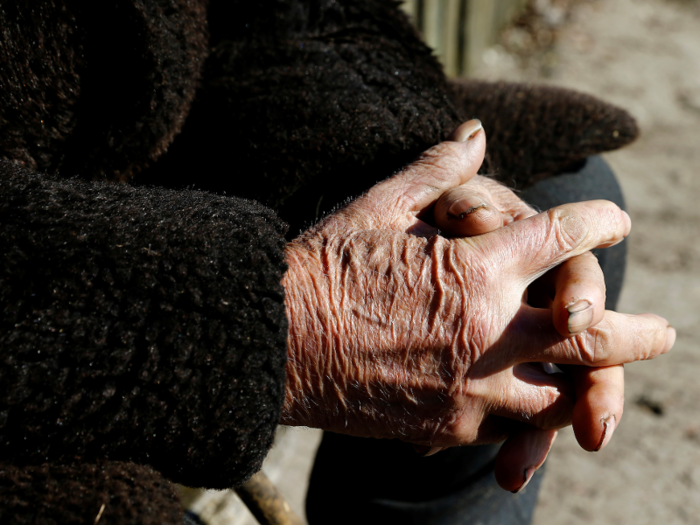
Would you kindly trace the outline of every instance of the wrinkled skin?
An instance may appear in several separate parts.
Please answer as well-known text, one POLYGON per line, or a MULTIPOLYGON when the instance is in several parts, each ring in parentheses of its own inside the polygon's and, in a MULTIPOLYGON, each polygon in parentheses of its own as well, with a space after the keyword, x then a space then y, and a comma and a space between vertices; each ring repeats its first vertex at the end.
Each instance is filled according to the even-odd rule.
MULTIPOLYGON (((603 320, 605 305, 605 280, 596 258, 589 252, 565 262, 553 269, 529 287, 529 304, 553 310, 553 321, 560 334, 566 337, 579 333, 603 320), (581 317, 581 311, 571 316, 567 308, 582 302, 590 307, 583 322, 576 323, 576 317, 581 317)), ((433 221, 444 236, 452 238, 484 234, 536 214, 535 210, 526 205, 512 191, 495 181, 478 175, 474 179, 443 194, 435 205, 433 221)), ((622 416, 624 405, 624 369, 622 365, 600 368, 570 367, 568 371, 575 383, 577 394, 573 414, 573 426, 581 447, 589 451, 598 451, 606 446, 622 416)), ((499 457, 495 470, 496 478, 506 488, 519 491, 527 484, 536 470, 543 464, 556 437, 556 431, 527 426, 510 435, 499 457)), ((427 453, 437 453, 442 449, 434 446, 427 453)))
MULTIPOLYGON (((530 305, 552 309, 554 323, 561 336, 575 335, 600 322, 604 316, 605 294, 605 280, 596 258, 589 252, 564 262, 528 287, 530 305)), ((433 221, 445 237, 475 236, 495 230, 514 221, 533 216, 536 212, 504 186, 493 180, 478 175, 470 181, 446 192, 438 199, 433 212, 433 221)), ((573 427, 580 445, 587 451, 598 451, 606 446, 622 416, 624 405, 624 369, 622 365, 608 367, 570 367, 568 371, 576 386, 577 398, 573 413, 573 427)), ((525 486, 536 469, 542 465, 556 437, 556 432, 527 427, 509 437, 496 465, 496 477, 505 488, 514 487, 525 479, 520 489, 525 486)), ((450 140, 458 140, 460 135, 472 134, 477 121, 470 121, 457 128, 451 136, 450 140)), ((436 453, 440 448, 433 448, 431 452, 436 453)))
MULTIPOLYGON (((607 247, 621 241, 630 231, 629 217, 612 203, 601 201, 564 205, 475 237, 450 239, 435 233, 435 228, 423 221, 441 195, 473 178, 484 157, 485 137, 482 132, 434 146, 403 172, 380 184, 287 245, 288 270, 283 280, 289 321, 287 387, 282 423, 309 426, 361 436, 393 438, 431 447, 447 447, 500 441, 512 435, 499 454, 500 485, 509 490, 521 489, 530 469, 540 466, 557 429, 571 423, 577 399, 585 399, 596 385, 577 380, 573 386, 562 374, 546 374, 538 362, 605 367, 658 356, 671 348, 676 334, 664 319, 650 314, 631 316, 605 311, 595 325, 574 335, 562 335, 555 325, 552 310, 529 306, 523 298, 529 286, 553 268, 596 247, 607 247)), ((601 436, 600 420, 587 422, 591 434, 601 436)))

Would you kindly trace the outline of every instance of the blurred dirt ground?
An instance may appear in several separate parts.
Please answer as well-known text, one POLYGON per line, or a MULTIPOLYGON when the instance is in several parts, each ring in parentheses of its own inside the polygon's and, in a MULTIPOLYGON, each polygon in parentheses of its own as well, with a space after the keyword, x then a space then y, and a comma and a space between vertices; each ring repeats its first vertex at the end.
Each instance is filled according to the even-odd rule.
POLYGON ((534 524, 700 524, 700 344, 693 334, 700 326, 700 0, 579 0, 567 21, 555 20, 556 44, 520 51, 512 42, 527 42, 527 33, 506 35, 506 46, 488 50, 475 77, 550 83, 590 93, 625 108, 639 120, 642 138, 630 147, 606 156, 622 183, 633 224, 627 277, 619 309, 628 313, 654 312, 666 316, 679 332, 674 351, 650 363, 638 363, 627 366, 626 412, 609 446, 601 453, 589 454, 579 449, 570 430, 562 432, 551 454, 534 524))
MULTIPOLYGON (((533 0, 540 13, 504 32, 503 45, 488 50, 473 77, 555 84, 587 92, 625 108, 638 119, 642 132, 640 140, 627 149, 605 156, 621 180, 633 224, 628 272, 619 310, 628 313, 655 312, 667 317, 677 329, 678 339, 673 352, 654 361, 627 366, 626 412, 608 448, 592 455, 579 448, 570 429, 561 432, 547 463, 547 470, 534 525, 624 524, 647 525, 700 524, 700 343, 692 335, 700 326, 700 0, 533 0)), ((280 432, 279 443, 263 467, 301 515, 311 461, 320 433, 307 429, 287 429, 280 432)), ((255 523, 226 492, 189 496, 193 505, 211 525, 246 525, 255 523)))

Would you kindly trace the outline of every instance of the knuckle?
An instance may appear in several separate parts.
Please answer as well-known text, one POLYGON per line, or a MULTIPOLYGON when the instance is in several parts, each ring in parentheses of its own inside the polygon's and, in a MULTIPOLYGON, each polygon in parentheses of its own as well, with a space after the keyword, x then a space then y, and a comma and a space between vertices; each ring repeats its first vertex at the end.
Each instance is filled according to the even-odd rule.
POLYGON ((648 337, 644 337, 642 341, 646 341, 646 345, 644 344, 639 345, 639 347, 644 349, 644 354, 638 357, 644 360, 654 358, 663 353, 666 345, 667 335, 667 329, 659 323, 655 323, 648 337))
MULTIPOLYGON (((559 388, 551 387, 542 387, 531 393, 531 397, 522 400, 524 407, 527 407, 527 419, 536 427, 545 430, 557 429, 570 424, 573 405, 573 401, 572 397, 562 392, 559 388)), ((524 412, 522 416, 526 416, 524 412)))
POLYGON ((553 428, 559 424, 561 420, 560 414, 557 411, 549 410, 560 401, 562 394, 556 388, 542 388, 537 390, 540 397, 539 402, 539 406, 542 407, 545 416, 542 422, 545 424, 542 428, 553 428))
POLYGON ((552 228, 552 233, 560 249, 567 252, 574 250, 580 246, 586 238, 588 233, 588 225, 582 216, 570 208, 566 207, 552 208, 547 212, 549 217, 552 228))
POLYGON ((458 143, 448 142, 444 142, 434 146, 422 153, 414 163, 414 165, 419 167, 428 168, 432 170, 437 169, 443 171, 450 171, 458 167, 461 157, 458 143))
POLYGON ((408 191, 399 194, 394 201, 389 203, 387 213, 389 216, 393 217, 401 214, 402 210, 411 209, 415 205, 416 201, 416 196, 408 191))
POLYGON ((605 244, 614 244, 620 241, 624 238, 625 226, 625 222, 622 211, 617 205, 609 201, 604 201, 607 206, 606 211, 607 211, 605 223, 609 225, 608 232, 608 238, 603 240, 605 244))
POLYGON ((461 144, 455 142, 445 141, 438 144, 430 148, 424 152, 424 155, 428 157, 437 157, 439 158, 445 156, 458 156, 461 151, 461 144))
POLYGON ((582 364, 589 366, 598 366, 606 363, 610 357, 616 344, 614 336, 611 330, 606 327, 596 327, 573 338, 573 344, 575 344, 577 352, 582 364))
MULTIPOLYGON (((463 275, 468 279, 468 299, 472 300, 499 297, 502 293, 502 289, 504 285, 504 279, 502 274, 497 267, 493 264, 491 260, 469 254, 463 257, 464 271, 463 275)), ((495 304, 497 301, 488 301, 495 304)))

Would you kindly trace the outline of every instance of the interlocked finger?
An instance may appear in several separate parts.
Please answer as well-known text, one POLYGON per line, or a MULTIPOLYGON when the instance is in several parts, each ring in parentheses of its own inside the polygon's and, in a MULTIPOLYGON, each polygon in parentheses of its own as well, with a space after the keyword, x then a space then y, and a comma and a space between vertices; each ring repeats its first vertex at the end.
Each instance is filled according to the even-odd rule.
POLYGON ((443 193, 466 182, 475 176, 484 159, 486 139, 480 122, 474 119, 459 127, 464 132, 456 138, 461 141, 449 141, 441 143, 429 149, 403 171, 370 189, 366 194, 356 200, 346 209, 345 214, 359 210, 363 211, 362 215, 367 217, 365 228, 384 228, 399 231, 405 231, 416 223, 418 215, 434 204, 443 193))
POLYGON ((630 315, 607 311, 599 324, 576 336, 566 337, 557 332, 551 318, 551 311, 523 306, 519 313, 507 329, 506 335, 499 344, 502 350, 507 351, 513 360, 513 364, 520 362, 550 362, 558 364, 579 365, 598 367, 618 365, 640 360, 652 359, 669 351, 675 341, 676 333, 665 318, 652 314, 630 315))
POLYGON ((513 275, 517 276, 523 289, 552 268, 573 257, 587 252, 594 248, 611 246, 619 242, 630 232, 631 224, 628 215, 612 202, 599 200, 560 206, 524 220, 514 222, 503 228, 481 236, 475 239, 500 267, 509 266, 513 275))
POLYGON ((599 368, 575 367, 569 367, 566 372, 573 376, 577 394, 577 399, 573 414, 573 426, 576 437, 582 448, 589 451, 598 451, 605 447, 609 442, 615 429, 620 422, 623 413, 624 403, 624 369, 622 365, 599 368))
POLYGON ((563 263, 558 267, 551 271, 554 282, 554 299, 552 303, 552 311, 554 323, 559 333, 565 336, 576 335, 597 324, 603 319, 605 312, 605 279, 597 259, 591 252, 586 252, 563 263))

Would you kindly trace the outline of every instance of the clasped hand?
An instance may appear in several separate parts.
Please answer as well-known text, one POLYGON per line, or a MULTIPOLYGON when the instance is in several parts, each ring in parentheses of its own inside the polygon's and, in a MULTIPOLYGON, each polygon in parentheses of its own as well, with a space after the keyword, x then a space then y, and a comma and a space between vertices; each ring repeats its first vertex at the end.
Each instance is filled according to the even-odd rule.
POLYGON ((593 283, 600 281, 590 249, 618 244, 630 231, 630 217, 610 201, 567 204, 536 215, 508 190, 493 190, 506 220, 466 238, 449 238, 440 233, 431 218, 438 200, 474 178, 485 153, 485 134, 472 122, 459 127, 450 140, 431 148, 404 171, 379 184, 290 243, 287 249, 288 270, 283 280, 289 324, 286 398, 281 422, 370 437, 396 438, 419 445, 442 448, 507 440, 497 459, 496 475, 501 487, 518 491, 544 460, 558 429, 573 422, 581 446, 593 451, 607 442, 622 411, 622 392, 615 395, 622 363, 655 357, 670 350, 676 335, 665 319, 651 314, 632 316, 602 310, 600 286, 585 283, 589 269, 593 283), (536 281, 547 281, 554 291, 552 303, 546 308, 530 306, 525 292, 536 281), (583 326, 571 322, 571 298, 590 290, 591 317, 583 326), (596 368, 568 375, 546 373, 543 362, 596 368))

